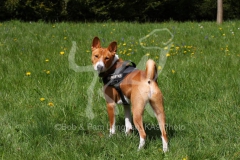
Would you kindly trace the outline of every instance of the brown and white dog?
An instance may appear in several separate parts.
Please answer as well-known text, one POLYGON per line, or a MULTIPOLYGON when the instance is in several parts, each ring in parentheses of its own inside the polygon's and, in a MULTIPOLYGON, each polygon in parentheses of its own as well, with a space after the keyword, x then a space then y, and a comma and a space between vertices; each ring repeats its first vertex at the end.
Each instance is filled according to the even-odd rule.
MULTIPOLYGON (((146 71, 135 70, 127 75, 122 81, 120 85, 121 90, 127 100, 131 102, 132 108, 128 105, 124 105, 125 117, 125 130, 126 134, 130 133, 133 128, 131 121, 131 109, 132 111, 134 124, 139 133, 140 137, 139 149, 143 148, 145 144, 146 136, 143 124, 143 114, 146 103, 149 102, 153 110, 158 121, 159 126, 161 131, 161 135, 163 147, 163 151, 166 152, 168 149, 168 144, 167 135, 165 129, 165 116, 163 104, 163 96, 158 86, 157 81, 155 77, 157 75, 157 71, 155 63, 153 60, 148 60, 146 64, 146 71)), ((123 61, 124 60, 120 59, 116 53, 117 49, 117 43, 113 42, 106 48, 101 47, 99 38, 95 37, 92 42, 92 56, 91 58, 94 69, 103 77, 105 77, 109 74, 114 72, 120 66, 123 61)), ((110 135, 115 134, 115 107, 117 103, 121 101, 121 98, 118 91, 112 86, 105 84, 104 85, 105 98, 107 103, 107 108, 110 124, 110 135)))

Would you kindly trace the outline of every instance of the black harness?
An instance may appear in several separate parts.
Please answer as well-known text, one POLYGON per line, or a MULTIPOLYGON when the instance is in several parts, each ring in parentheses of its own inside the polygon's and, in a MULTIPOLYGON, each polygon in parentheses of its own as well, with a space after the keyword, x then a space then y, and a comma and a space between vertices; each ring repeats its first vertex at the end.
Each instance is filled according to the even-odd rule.
MULTIPOLYGON (((129 104, 125 98, 124 99, 124 94, 123 94, 121 89, 120 86, 121 81, 125 78, 125 76, 132 72, 132 71, 136 70, 136 64, 130 61, 124 61, 121 67, 117 68, 114 72, 115 73, 110 74, 106 77, 103 77, 101 78, 104 84, 109 86, 113 86, 116 89, 120 96, 122 101, 123 105, 129 105, 129 104)), ((99 76, 101 77, 100 74, 99 76)))

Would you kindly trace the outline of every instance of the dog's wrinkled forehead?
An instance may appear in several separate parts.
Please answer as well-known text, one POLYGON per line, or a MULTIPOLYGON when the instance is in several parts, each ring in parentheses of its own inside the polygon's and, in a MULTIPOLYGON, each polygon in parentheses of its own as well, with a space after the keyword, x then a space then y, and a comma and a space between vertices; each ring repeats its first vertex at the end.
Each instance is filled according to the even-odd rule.
POLYGON ((96 49, 92 51, 93 56, 94 55, 97 54, 98 56, 102 56, 108 54, 110 54, 110 51, 106 48, 96 48, 96 49))

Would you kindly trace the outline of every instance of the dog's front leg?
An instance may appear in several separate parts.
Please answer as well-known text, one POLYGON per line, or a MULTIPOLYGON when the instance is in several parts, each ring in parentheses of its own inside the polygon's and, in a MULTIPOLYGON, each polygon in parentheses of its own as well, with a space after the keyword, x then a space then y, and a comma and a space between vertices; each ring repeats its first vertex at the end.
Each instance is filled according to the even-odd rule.
POLYGON ((131 112, 130 105, 124 105, 125 119, 125 131, 126 135, 130 134, 132 130, 131 116, 131 112))
POLYGON ((110 136, 113 134, 115 134, 115 103, 107 103, 107 109, 109 118, 110 126, 110 136))

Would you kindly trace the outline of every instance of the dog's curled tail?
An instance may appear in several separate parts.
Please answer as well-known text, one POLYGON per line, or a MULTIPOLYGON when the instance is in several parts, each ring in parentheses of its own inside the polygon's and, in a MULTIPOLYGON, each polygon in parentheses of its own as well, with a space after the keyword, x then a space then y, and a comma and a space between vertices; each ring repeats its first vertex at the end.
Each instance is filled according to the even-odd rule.
POLYGON ((157 68, 155 62, 153 60, 149 59, 146 64, 146 78, 148 79, 148 83, 150 84, 152 80, 157 81, 157 68))

